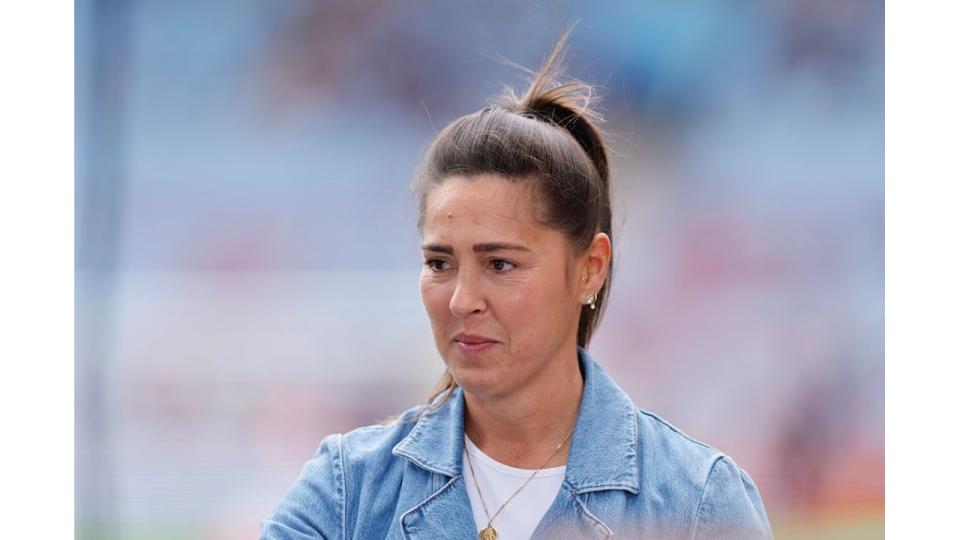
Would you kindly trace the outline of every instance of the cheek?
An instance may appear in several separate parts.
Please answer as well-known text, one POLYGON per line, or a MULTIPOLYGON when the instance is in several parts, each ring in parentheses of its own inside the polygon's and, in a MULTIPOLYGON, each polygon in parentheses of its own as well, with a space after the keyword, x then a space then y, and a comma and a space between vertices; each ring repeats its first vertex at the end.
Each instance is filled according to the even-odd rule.
POLYGON ((443 325, 450 315, 449 306, 450 295, 447 286, 421 278, 420 285, 421 298, 428 315, 434 328, 443 325))
POLYGON ((537 283, 529 283, 522 286, 512 287, 500 293, 498 300, 497 318, 503 323, 510 326, 513 332, 520 336, 531 333, 536 333, 536 327, 540 326, 553 310, 556 301, 555 294, 545 290, 537 283))
POLYGON ((544 278, 513 289, 501 297, 500 307, 497 311, 498 317, 504 325, 509 326, 515 339, 522 341, 532 340, 536 342, 551 339, 555 334, 565 332, 570 311, 568 307, 569 300, 561 284, 554 283, 548 284, 544 278))

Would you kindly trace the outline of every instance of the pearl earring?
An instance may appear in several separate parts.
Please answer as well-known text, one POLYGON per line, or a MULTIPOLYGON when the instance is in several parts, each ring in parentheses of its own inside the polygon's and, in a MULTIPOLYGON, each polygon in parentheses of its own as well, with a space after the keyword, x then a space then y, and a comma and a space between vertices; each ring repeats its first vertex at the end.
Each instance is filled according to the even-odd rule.
MULTIPOLYGON (((594 294, 588 294, 585 300, 584 304, 590 304, 592 310, 596 309, 595 302, 596 298, 594 294)), ((582 281, 586 282, 588 278, 588 274, 585 272, 582 276, 582 281)))

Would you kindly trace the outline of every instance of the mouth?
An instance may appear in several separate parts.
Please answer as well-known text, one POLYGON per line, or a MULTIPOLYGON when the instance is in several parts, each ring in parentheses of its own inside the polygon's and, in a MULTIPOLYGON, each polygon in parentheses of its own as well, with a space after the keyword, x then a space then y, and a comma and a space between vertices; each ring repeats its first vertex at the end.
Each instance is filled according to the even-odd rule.
POLYGON ((499 342, 492 339, 477 335, 465 334, 457 334, 453 340, 461 351, 473 355, 488 349, 499 342))

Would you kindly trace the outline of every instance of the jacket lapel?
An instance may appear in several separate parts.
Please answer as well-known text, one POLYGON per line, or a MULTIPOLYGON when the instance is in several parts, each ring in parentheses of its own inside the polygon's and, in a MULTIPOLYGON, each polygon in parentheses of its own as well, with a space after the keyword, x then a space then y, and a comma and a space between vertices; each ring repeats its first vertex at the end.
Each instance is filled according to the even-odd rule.
POLYGON ((566 480, 577 494, 613 489, 624 490, 634 494, 639 493, 640 483, 638 463, 638 438, 637 411, 629 397, 589 355, 584 349, 578 347, 580 364, 584 379, 584 386, 575 429, 571 443, 566 474, 566 480))
POLYGON ((450 479, 438 490, 421 503, 401 515, 401 524, 404 537, 411 540, 448 538, 453 539, 464 539, 477 538, 478 534, 462 476, 458 475, 450 479))
POLYGON ((448 399, 440 405, 436 403, 444 397, 438 397, 431 406, 433 411, 422 415, 408 434, 393 448, 392 453, 406 458, 420 467, 438 474, 453 477, 461 474, 462 461, 465 406, 461 388, 456 386, 448 399))
POLYGON ((457 386, 445 402, 420 418, 409 434, 394 447, 393 454, 404 457, 416 465, 434 474, 434 486, 439 488, 424 492, 423 498, 401 515, 400 522, 404 537, 410 539, 427 539, 450 538, 462 539, 477 538, 477 533, 471 507, 462 476, 462 465, 464 414, 465 408, 461 389, 457 386))

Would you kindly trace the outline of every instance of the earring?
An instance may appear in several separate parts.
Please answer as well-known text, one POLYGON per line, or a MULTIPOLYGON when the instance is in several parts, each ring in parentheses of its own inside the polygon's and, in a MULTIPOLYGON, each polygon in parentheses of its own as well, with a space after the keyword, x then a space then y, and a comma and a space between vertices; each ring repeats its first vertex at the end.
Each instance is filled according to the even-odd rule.
MULTIPOLYGON (((596 309, 595 302, 596 298, 594 294, 588 294, 585 300, 584 304, 590 304, 592 310, 596 309)), ((582 280, 586 283, 588 276, 585 272, 582 276, 582 280)))

